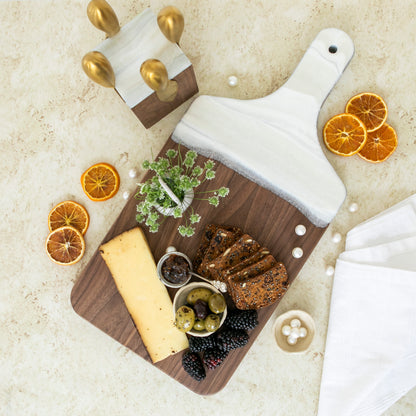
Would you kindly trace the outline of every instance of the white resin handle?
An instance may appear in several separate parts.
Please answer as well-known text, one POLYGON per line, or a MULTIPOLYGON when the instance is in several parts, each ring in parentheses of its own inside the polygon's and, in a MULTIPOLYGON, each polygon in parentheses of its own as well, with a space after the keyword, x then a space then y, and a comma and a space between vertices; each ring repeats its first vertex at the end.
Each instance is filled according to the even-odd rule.
POLYGON ((347 34, 340 30, 329 28, 321 31, 312 42, 293 74, 285 84, 276 91, 264 97, 251 100, 240 100, 221 97, 201 96, 196 99, 181 120, 172 135, 173 140, 186 146, 204 156, 218 160, 245 177, 276 194, 298 208, 315 225, 319 227, 327 226, 334 217, 346 197, 345 187, 324 154, 317 133, 317 119, 323 102, 341 75, 354 53, 353 42, 347 34))
POLYGON ((321 30, 309 47, 293 73, 283 87, 314 97, 320 109, 325 99, 340 77, 354 54, 354 44, 350 37, 344 32, 338 29, 332 28, 321 30))

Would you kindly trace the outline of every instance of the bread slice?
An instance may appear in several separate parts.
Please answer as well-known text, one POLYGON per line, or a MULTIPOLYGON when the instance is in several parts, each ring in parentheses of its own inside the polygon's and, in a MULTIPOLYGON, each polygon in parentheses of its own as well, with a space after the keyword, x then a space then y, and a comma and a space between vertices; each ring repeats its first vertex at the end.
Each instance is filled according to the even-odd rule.
POLYGON ((216 231, 214 235, 211 239, 208 248, 206 249, 204 257, 197 271, 200 275, 210 278, 211 276, 211 270, 212 270, 210 266, 213 260, 222 254, 229 247, 236 241, 239 236, 239 232, 229 231, 225 229, 220 227, 216 231))
POLYGON ((265 272, 273 267, 277 265, 277 261, 273 256, 269 254, 259 261, 231 275, 227 279, 228 281, 232 280, 237 281, 244 279, 249 279, 265 272))
POLYGON ((211 240, 215 233, 219 227, 218 225, 212 224, 208 224, 205 229, 195 256, 193 262, 193 267, 196 272, 199 268, 202 262, 211 240))
POLYGON ((219 228, 221 228, 227 231, 232 231, 237 235, 242 235, 241 229, 237 227, 224 225, 222 226, 214 224, 208 224, 205 228, 201 241, 193 261, 193 269, 197 272, 202 262, 212 239, 219 228))
POLYGON ((210 262, 207 266, 210 271, 211 277, 214 280, 222 280, 224 277, 224 270, 229 269, 232 267, 245 260, 260 249, 260 244, 256 241, 248 234, 244 234, 232 245, 225 250, 222 254, 210 262))
POLYGON ((282 262, 277 264, 277 265, 267 271, 252 278, 236 279, 230 279, 228 283, 229 285, 229 293, 233 301, 238 309, 257 309, 271 305, 282 297, 286 293, 288 286, 288 278, 286 269, 282 262))
POLYGON ((262 247, 256 252, 255 252, 244 260, 233 266, 229 268, 224 270, 221 274, 221 280, 226 281, 230 275, 232 275, 261 260, 265 257, 271 253, 266 247, 262 247))

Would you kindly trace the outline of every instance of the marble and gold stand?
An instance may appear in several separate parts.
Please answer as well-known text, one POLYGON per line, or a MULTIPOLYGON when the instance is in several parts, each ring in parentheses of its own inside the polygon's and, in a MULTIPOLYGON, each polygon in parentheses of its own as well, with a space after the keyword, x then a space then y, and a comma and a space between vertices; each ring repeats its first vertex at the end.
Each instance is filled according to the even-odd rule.
MULTIPOLYGON (((110 81, 109 85, 101 85, 113 87, 125 103, 129 106, 145 127, 148 129, 199 91, 192 65, 177 43, 170 41, 162 32, 158 24, 158 19, 151 9, 146 9, 93 49, 93 53, 102 55, 107 69, 114 81, 110 81), (141 65, 150 60, 159 60, 166 69, 167 77, 166 81, 177 85, 177 93, 166 99, 162 99, 156 88, 152 89, 140 74, 141 65)), ((158 84, 163 74, 152 74, 158 84)), ((100 83, 98 79, 91 76, 87 68, 86 73, 95 81, 100 83)), ((85 70, 85 61, 91 52, 84 57, 83 64, 85 70)))

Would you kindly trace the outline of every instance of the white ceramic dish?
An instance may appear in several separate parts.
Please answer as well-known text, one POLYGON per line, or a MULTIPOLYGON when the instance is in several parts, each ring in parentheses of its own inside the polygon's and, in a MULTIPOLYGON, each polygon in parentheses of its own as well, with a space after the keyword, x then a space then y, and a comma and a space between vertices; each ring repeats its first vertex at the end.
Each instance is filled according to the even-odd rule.
MULTIPOLYGON (((206 288, 210 290, 214 293, 218 293, 221 294, 221 292, 211 285, 207 283, 203 282, 192 282, 180 288, 176 293, 173 302, 173 315, 175 316, 177 309, 182 306, 186 304, 186 298, 190 291, 196 288, 206 288)), ((205 337, 210 335, 214 332, 209 332, 205 330, 203 331, 191 331, 193 330, 187 332, 187 334, 197 337, 205 337)), ((219 329, 223 324, 227 315, 227 307, 222 314, 219 329)))
POLYGON ((289 353, 302 353, 308 350, 311 344, 315 334, 315 326, 313 318, 306 312, 299 310, 290 310, 277 318, 273 326, 273 335, 279 348, 283 351, 289 353), (297 343, 291 346, 287 341, 287 336, 282 334, 282 327, 285 325, 290 325, 291 320, 296 318, 299 319, 302 327, 306 328, 307 334, 305 338, 298 338, 297 343))

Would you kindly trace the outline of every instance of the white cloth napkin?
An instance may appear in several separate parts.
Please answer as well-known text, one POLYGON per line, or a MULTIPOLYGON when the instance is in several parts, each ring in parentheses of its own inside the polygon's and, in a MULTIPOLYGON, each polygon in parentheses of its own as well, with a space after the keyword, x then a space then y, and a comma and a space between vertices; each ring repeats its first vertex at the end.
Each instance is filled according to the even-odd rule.
POLYGON ((345 248, 346 251, 388 242, 411 236, 416 234, 416 193, 408 198, 391 207, 372 218, 360 224, 348 232, 345 248))
POLYGON ((320 395, 318 416, 376 416, 382 413, 416 384, 416 194, 354 228, 347 234, 346 249, 339 257, 336 263, 320 395))

